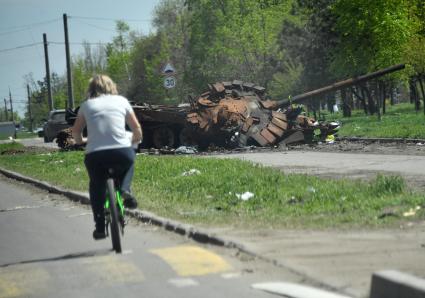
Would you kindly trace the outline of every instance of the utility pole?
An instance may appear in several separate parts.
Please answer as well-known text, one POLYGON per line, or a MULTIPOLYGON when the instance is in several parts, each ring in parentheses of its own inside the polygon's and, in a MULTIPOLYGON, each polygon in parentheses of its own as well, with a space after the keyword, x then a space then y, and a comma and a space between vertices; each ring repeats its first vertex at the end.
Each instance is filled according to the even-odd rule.
POLYGON ((71 64, 71 60, 69 48, 68 29, 67 19, 67 15, 63 14, 64 31, 65 35, 65 42, 66 58, 67 72, 68 92, 68 108, 74 108, 74 103, 73 92, 72 83, 71 64))
POLYGON ((10 86, 9 88, 9 98, 10 102, 11 114, 12 114, 11 119, 12 117, 12 122, 14 122, 14 115, 13 108, 12 97, 10 89, 10 86))
POLYGON ((31 99, 30 88, 28 84, 27 85, 28 101, 28 108, 29 118, 30 128, 30 132, 33 132, 33 122, 31 108, 31 99))
POLYGON ((7 102, 6 98, 4 98, 5 110, 5 114, 6 118, 5 121, 7 122, 9 119, 8 115, 7 102))
POLYGON ((50 75, 49 61, 48 50, 47 36, 46 33, 43 33, 43 39, 44 47, 45 59, 46 77, 47 83, 48 99, 49 111, 52 111, 54 108, 52 96, 51 84, 50 75))

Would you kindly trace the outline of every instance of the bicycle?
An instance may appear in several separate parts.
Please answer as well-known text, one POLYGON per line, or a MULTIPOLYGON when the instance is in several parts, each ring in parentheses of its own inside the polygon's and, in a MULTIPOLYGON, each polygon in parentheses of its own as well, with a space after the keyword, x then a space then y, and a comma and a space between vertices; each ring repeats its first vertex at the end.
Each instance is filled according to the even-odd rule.
POLYGON ((104 207, 105 213, 105 219, 106 235, 109 236, 109 228, 110 226, 111 237, 113 249, 117 253, 122 253, 121 238, 124 234, 125 221, 124 219, 125 211, 120 189, 119 189, 117 181, 114 178, 114 170, 111 168, 108 169, 109 176, 107 180, 107 194, 104 207))

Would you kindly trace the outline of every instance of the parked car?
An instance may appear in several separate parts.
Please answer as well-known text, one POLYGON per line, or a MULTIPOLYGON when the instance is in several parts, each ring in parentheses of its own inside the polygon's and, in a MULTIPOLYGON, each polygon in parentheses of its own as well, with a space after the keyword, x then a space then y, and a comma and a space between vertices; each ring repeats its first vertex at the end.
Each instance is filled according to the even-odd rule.
POLYGON ((16 138, 16 127, 14 122, 0 122, 0 140, 6 139, 10 137, 16 138))
POLYGON ((50 111, 47 121, 44 123, 43 130, 44 142, 51 142, 57 137, 58 133, 62 130, 70 127, 70 124, 68 124, 65 118, 65 111, 66 110, 62 109, 60 110, 56 110, 50 111))

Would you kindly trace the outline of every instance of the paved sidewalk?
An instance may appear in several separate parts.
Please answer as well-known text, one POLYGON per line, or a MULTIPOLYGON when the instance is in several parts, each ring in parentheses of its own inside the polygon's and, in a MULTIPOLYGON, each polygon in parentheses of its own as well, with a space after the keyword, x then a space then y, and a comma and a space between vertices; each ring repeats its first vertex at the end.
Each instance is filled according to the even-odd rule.
POLYGON ((274 261, 279 265, 293 270, 335 288, 339 292, 355 297, 368 297, 372 273, 380 270, 393 269, 408 273, 425 278, 425 223, 420 225, 392 230, 354 230, 332 231, 278 230, 241 231, 230 229, 208 229, 219 235, 225 235, 225 238, 241 244, 248 250, 258 255, 274 261))

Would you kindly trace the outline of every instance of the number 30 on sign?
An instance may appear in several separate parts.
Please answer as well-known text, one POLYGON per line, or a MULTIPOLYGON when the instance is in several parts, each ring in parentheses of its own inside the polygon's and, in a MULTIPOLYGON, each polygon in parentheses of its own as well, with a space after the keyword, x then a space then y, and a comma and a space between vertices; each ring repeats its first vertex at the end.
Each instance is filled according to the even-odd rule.
POLYGON ((174 88, 176 85, 176 81, 175 77, 171 76, 164 78, 164 87, 168 89, 174 88))

